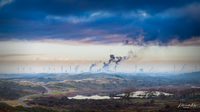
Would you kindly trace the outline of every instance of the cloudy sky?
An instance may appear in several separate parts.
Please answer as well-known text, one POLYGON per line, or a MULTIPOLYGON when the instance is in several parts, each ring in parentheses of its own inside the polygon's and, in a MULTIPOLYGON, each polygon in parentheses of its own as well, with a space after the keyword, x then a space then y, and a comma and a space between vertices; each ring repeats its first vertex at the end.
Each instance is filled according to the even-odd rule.
POLYGON ((0 73, 16 73, 19 71, 16 69, 19 65, 20 72, 23 72, 22 67, 26 67, 25 72, 30 73, 30 66, 34 72, 47 72, 47 68, 51 68, 51 72, 59 72, 61 67, 64 66, 64 70, 69 71, 70 66, 72 67, 72 71, 75 71, 74 67, 79 66, 78 72, 83 71, 89 71, 89 69, 92 64, 97 64, 93 67, 93 71, 98 70, 107 64, 110 64, 103 70, 112 70, 119 58, 116 58, 109 63, 111 53, 116 57, 130 57, 127 59, 122 59, 117 65, 117 70, 127 72, 135 72, 135 66, 137 63, 137 69, 143 68, 147 72, 153 71, 163 72, 167 71, 171 72, 174 71, 174 63, 176 66, 176 72, 186 71, 188 72, 195 71, 195 65, 198 71, 200 67, 200 0, 141 0, 58 0, 0 0, 0 73))

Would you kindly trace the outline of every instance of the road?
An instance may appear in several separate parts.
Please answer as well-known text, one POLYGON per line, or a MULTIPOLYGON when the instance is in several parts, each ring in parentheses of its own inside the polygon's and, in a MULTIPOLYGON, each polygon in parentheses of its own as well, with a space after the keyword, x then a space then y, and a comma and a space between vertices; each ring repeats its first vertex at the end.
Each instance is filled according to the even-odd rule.
MULTIPOLYGON (((23 99, 29 97, 37 95, 43 95, 41 94, 35 94, 33 95, 29 95, 22 97, 18 99, 18 102, 25 107, 27 107, 31 108, 33 106, 30 106, 23 102, 23 99)), ((48 92, 44 94, 50 94, 51 92, 51 90, 45 86, 43 86, 48 92)))
POLYGON ((43 86, 48 92, 44 94, 50 94, 51 92, 51 90, 45 86, 43 86))

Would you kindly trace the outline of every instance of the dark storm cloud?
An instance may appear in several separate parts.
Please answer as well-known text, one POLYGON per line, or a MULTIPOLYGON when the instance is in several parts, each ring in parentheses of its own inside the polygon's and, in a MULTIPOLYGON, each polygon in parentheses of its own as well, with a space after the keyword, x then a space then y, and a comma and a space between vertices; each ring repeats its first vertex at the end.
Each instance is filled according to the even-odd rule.
POLYGON ((144 23, 145 24, 143 28, 144 34, 145 32, 144 37, 145 37, 144 40, 145 42, 150 41, 159 40, 164 43, 168 43, 171 40, 177 37, 179 41, 183 41, 192 37, 196 37, 200 36, 200 19, 199 21, 195 21, 187 17, 184 17, 180 18, 172 18, 174 19, 169 18, 165 19, 159 18, 153 18, 145 20, 144 23))
MULTIPOLYGON (((150 0, 152 1, 146 0, 125 0, 127 1, 121 0, 16 0, 12 2, 1 7, 4 12, 6 9, 10 9, 7 11, 12 12, 38 12, 42 12, 48 15, 62 15, 60 16, 67 15, 75 15, 73 14, 81 15, 85 15, 85 12, 90 11, 99 11, 99 10, 115 12, 124 12, 132 10, 138 10, 136 9, 145 10, 151 14, 157 13, 172 7, 178 7, 186 5, 193 2, 193 0, 175 0, 177 1, 171 0, 166 1, 154 0, 150 0)), ((27 17, 24 15, 20 15, 25 17, 27 17)))
POLYGON ((141 0, 137 1, 129 0, 125 1, 121 0, 60 0, 15 0, 8 3, 0 3, 0 13, 0 40, 18 39, 23 40, 32 40, 55 39, 72 40, 79 41, 83 39, 90 39, 87 41, 96 41, 102 43, 116 43, 124 39, 126 44, 130 44, 130 40, 126 38, 131 38, 135 42, 142 45, 143 43, 154 42, 159 42, 162 44, 168 44, 172 39, 177 39, 182 42, 193 37, 200 37, 200 8, 199 0, 195 1, 191 0, 170 0, 166 1, 158 0, 141 0), (144 37, 138 41, 141 36, 144 37), (111 36, 116 35, 118 36, 111 36))

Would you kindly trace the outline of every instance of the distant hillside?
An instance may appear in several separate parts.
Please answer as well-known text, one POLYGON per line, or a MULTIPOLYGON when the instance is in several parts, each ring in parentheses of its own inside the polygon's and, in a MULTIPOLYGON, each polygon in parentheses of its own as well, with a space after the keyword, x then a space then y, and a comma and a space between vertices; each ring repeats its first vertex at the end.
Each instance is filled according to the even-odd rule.
POLYGON ((115 78, 119 79, 117 78, 123 79, 124 79, 124 78, 118 75, 111 74, 105 73, 83 73, 83 74, 69 75, 64 76, 60 77, 56 77, 57 80, 77 80, 89 78, 94 78, 95 80, 99 80, 107 78, 113 78, 117 79, 115 78))
POLYGON ((200 80, 200 72, 192 72, 191 73, 187 73, 176 75, 172 75, 167 77, 174 79, 179 79, 192 80, 200 80))
POLYGON ((0 79, 11 79, 16 78, 14 79, 21 78, 30 78, 37 77, 35 78, 42 77, 56 76, 58 75, 56 74, 50 73, 52 74, 46 73, 39 73, 31 74, 27 73, 17 74, 3 74, 1 73, 0 75, 0 79))
POLYGON ((40 92, 45 91, 45 90, 42 86, 34 84, 35 83, 27 82, 21 82, 19 83, 11 81, 0 80, 0 99, 13 100, 15 100, 22 96, 29 95, 27 94, 32 94, 40 92))

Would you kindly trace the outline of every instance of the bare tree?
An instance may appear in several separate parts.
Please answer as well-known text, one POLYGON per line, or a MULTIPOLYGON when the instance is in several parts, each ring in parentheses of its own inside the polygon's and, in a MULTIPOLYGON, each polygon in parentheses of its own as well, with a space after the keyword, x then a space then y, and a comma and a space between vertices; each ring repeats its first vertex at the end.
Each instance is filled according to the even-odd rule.
POLYGON ((45 91, 44 92, 43 90, 42 95, 44 95, 45 91))
POLYGON ((154 97, 156 93, 156 89, 154 88, 150 88, 147 93, 147 97, 149 98, 153 98, 154 97))
POLYGON ((122 96, 122 99, 125 99, 125 101, 128 100, 129 102, 131 97, 129 96, 132 96, 136 90, 135 88, 128 88, 130 89, 126 89, 124 92, 124 96, 122 96))

